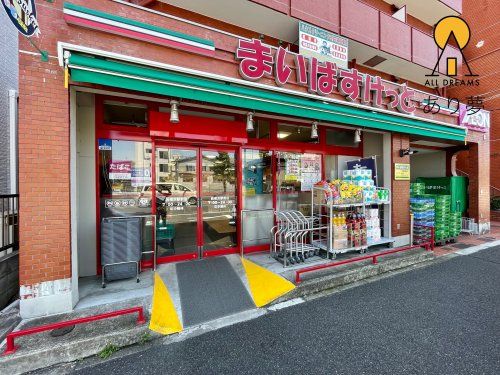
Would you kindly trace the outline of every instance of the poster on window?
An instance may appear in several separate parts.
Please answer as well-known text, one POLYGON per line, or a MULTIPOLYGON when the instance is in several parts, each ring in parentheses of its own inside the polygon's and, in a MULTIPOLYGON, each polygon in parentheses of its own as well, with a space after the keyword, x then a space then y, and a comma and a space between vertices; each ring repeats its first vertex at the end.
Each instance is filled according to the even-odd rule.
POLYGON ((109 176, 109 180, 131 180, 132 176, 132 161, 111 161, 108 168, 109 176))
POLYGON ((285 157, 285 175, 284 180, 287 181, 295 181, 299 180, 300 172, 300 155, 298 154, 287 154, 285 157))
POLYGON ((131 185, 134 187, 150 186, 152 184, 151 177, 151 169, 149 168, 132 168, 131 173, 131 185))
POLYGON ((300 178, 301 182, 301 191, 311 191, 314 184, 321 180, 321 155, 311 154, 302 154, 301 157, 300 178))

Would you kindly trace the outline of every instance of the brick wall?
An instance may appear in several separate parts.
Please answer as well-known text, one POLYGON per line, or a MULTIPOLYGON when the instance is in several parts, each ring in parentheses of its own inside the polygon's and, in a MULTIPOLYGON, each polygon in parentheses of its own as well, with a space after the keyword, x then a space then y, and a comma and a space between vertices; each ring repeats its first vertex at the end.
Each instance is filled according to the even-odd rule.
MULTIPOLYGON (((459 87, 449 90, 449 95, 467 102, 467 96, 484 96, 484 108, 491 111, 491 125, 489 139, 485 141, 481 139, 480 142, 487 142, 491 139, 491 149, 489 155, 480 151, 481 156, 479 166, 483 165, 486 159, 490 159, 489 168, 491 178, 489 183, 493 186, 500 188, 500 169, 497 165, 500 161, 500 92, 499 73, 500 49, 498 48, 500 41, 500 24, 498 20, 500 16, 500 8, 497 0, 463 0, 463 17, 469 25, 471 32, 471 38, 467 46, 464 50, 464 54, 474 74, 479 74, 480 85, 471 87, 459 87), (483 46, 479 48, 475 46, 482 40, 483 46)), ((467 153, 462 153, 459 157, 458 169, 475 172, 475 165, 470 164, 467 153)), ((489 189, 489 186, 484 186, 484 189, 489 189)), ((483 182, 487 180, 483 177, 483 182)))
MULTIPOLYGON (((410 209, 409 205, 410 193, 410 181, 396 181, 393 176, 392 183, 392 235, 397 236, 408 235, 410 232, 410 209)), ((394 133, 392 136, 392 141, 391 150, 392 160, 391 167, 394 175, 394 163, 410 163, 410 156, 399 157, 399 150, 409 148, 410 144, 410 140, 408 135, 394 133)))
POLYGON ((21 84, 19 88, 19 179, 20 205, 20 269, 19 273, 21 285, 29 285, 44 281, 70 278, 70 232, 69 169, 69 133, 68 94, 63 85, 63 75, 56 59, 52 58, 47 62, 42 62, 38 56, 19 54, 20 66, 19 75, 21 84))

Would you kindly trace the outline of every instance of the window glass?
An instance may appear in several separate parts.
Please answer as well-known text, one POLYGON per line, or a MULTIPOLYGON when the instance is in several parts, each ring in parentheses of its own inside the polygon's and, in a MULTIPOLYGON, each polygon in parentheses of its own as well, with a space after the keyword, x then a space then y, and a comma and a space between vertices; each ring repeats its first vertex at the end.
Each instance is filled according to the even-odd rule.
POLYGON ((326 145, 332 146, 353 147, 357 148, 359 144, 354 142, 355 134, 355 130, 341 129, 343 130, 331 129, 327 129, 326 134, 326 145))
POLYGON ((321 155, 315 154, 284 152, 276 152, 277 166, 277 208, 281 210, 299 210, 308 215, 310 210, 311 190, 313 185, 317 182, 321 180, 322 174, 321 155))
POLYGON ((273 220, 272 169, 271 170, 272 152, 268 151, 244 149, 243 154, 243 205, 245 210, 242 214, 243 226, 243 246, 246 247, 270 243, 269 233, 269 229, 274 225, 273 220), (260 211, 258 210, 269 209, 268 211, 260 211))
MULTIPOLYGON (((104 103, 104 122, 108 124, 141 127, 147 127, 147 106, 143 104, 133 103, 129 103, 118 101, 105 100, 104 103)), ((149 150, 150 154, 151 150, 149 150)))
POLYGON ((258 120, 254 120, 254 131, 248 133, 248 137, 254 139, 269 139, 270 137, 270 124, 269 120, 256 119, 258 120))
POLYGON ((278 131, 277 136, 278 140, 283 141, 291 142, 314 143, 318 143, 318 138, 312 139, 311 136, 311 126, 301 126, 290 124, 282 123, 278 123, 278 131))
MULTIPOLYGON (((151 193, 151 144, 146 142, 99 139, 99 197, 101 218, 112 217, 123 217, 141 215, 148 215, 152 214, 151 193)), ((142 252, 151 251, 152 247, 152 233, 153 223, 151 219, 144 219, 142 236, 143 242, 142 252)))

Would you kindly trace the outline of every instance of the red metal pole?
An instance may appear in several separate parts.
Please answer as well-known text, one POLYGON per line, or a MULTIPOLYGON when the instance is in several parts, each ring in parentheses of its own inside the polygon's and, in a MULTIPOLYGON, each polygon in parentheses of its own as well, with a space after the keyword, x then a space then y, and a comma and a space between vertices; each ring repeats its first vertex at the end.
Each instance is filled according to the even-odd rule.
POLYGON ((14 338, 39 333, 72 325, 81 324, 104 319, 138 312, 137 324, 142 324, 146 322, 144 318, 143 307, 141 306, 131 308, 114 311, 97 315, 79 318, 71 320, 53 323, 29 328, 22 330, 9 333, 6 338, 6 348, 3 355, 13 354, 19 347, 14 345, 14 338))

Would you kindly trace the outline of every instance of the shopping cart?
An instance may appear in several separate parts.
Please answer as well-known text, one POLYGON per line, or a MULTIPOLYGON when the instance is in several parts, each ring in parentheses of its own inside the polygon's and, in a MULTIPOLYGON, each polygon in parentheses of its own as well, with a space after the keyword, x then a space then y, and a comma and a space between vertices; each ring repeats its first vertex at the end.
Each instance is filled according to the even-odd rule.
POLYGON ((307 217, 299 211, 293 210, 275 211, 276 224, 271 230, 271 249, 270 247, 271 256, 283 263, 284 267, 302 262, 311 257, 319 254, 319 247, 312 245, 314 237, 319 235, 319 232, 322 228, 317 218, 307 217))

